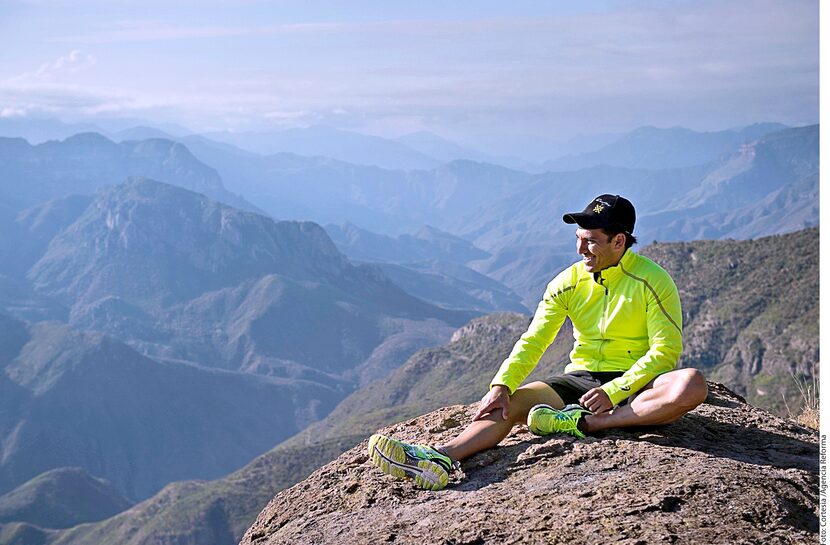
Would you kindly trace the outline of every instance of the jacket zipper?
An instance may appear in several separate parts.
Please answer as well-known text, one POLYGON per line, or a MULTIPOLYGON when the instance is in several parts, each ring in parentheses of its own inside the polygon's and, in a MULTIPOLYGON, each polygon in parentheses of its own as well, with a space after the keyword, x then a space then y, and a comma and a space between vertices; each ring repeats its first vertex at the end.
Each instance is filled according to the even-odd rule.
POLYGON ((604 290, 603 300, 604 298, 603 311, 600 322, 600 329, 601 343, 599 349, 599 358, 600 362, 604 361, 603 349, 606 342, 605 335, 605 328, 607 319, 608 299, 608 289, 604 282, 606 280, 599 276, 599 283, 604 290))

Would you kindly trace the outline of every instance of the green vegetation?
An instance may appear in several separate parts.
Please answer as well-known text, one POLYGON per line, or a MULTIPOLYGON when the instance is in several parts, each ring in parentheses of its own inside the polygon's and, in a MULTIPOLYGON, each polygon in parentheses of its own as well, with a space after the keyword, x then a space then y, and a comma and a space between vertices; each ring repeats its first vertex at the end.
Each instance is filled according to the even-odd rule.
POLYGON ((685 243, 654 243, 641 252, 664 266, 673 276, 680 292, 684 313, 684 350, 681 362, 682 366, 699 368, 712 380, 722 382, 742 395, 752 404, 786 415, 786 403, 797 412, 804 403, 793 375, 799 380, 812 380, 819 355, 818 319, 819 315, 819 229, 809 228, 792 234, 767 237, 749 241, 700 241, 685 243))
POLYGON ((792 378, 796 385, 801 397, 800 399, 802 404, 800 412, 794 415, 785 399, 788 414, 790 418, 805 426, 818 431, 820 427, 819 385, 816 372, 813 373, 811 383, 792 374, 792 378))

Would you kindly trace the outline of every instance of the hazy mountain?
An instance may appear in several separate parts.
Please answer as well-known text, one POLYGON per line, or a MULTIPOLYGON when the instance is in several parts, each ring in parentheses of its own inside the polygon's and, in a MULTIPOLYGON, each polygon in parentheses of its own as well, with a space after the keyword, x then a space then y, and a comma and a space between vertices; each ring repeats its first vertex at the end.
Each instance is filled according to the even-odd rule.
POLYGON ((56 119, 42 118, 41 119, 24 117, 1 117, 0 122, 0 137, 17 138, 22 138, 32 143, 37 144, 52 140, 62 140, 79 133, 94 132, 103 132, 99 126, 91 123, 66 123, 56 119))
POLYGON ((471 309, 487 312, 503 310, 520 311, 528 310, 513 291, 502 284, 467 267, 464 263, 489 258, 488 254, 465 240, 435 228, 426 226, 413 234, 404 234, 393 238, 368 231, 350 223, 339 226, 330 225, 326 228, 339 250, 351 258, 372 262, 380 267, 390 279, 409 293, 444 308, 471 309))
POLYGON ((466 238, 491 253, 492 257, 472 264, 473 268, 504 283, 522 296, 526 305, 533 304, 552 275, 577 258, 572 243, 573 227, 561 222, 561 213, 579 210, 598 193, 622 194, 632 200, 639 211, 635 232, 643 245, 653 241, 689 240, 695 238, 749 238, 790 231, 818 224, 817 194, 818 188, 818 125, 777 132, 742 147, 733 154, 707 165, 665 170, 642 170, 613 167, 595 167, 572 172, 550 173, 538 177, 533 185, 442 227, 466 238), (551 203, 556 203, 556 213, 551 212, 551 203))
POLYGON ((430 168, 437 166, 441 162, 394 140, 321 126, 312 126, 307 128, 296 128, 279 131, 234 133, 226 131, 202 134, 207 138, 227 143, 252 152, 264 155, 280 153, 291 153, 308 157, 325 157, 360 165, 373 165, 385 168, 408 170, 430 168))
MULTIPOLYGON (((419 351, 390 376, 353 393, 325 418, 233 474, 211 483, 181 483, 107 521, 61 533, 55 542, 82 544, 115 541, 132 544, 198 543, 202 545, 233 544, 275 492, 293 484, 381 427, 409 419, 439 407, 475 401, 481 396, 496 369, 528 324, 528 315, 494 314, 475 319, 457 331, 448 345, 419 351)), ((703 241, 654 245, 643 251, 669 269, 679 287, 684 308, 684 336, 686 345, 681 364, 701 368, 710 380, 721 380, 767 407, 775 405, 783 392, 790 400, 791 408, 798 409, 797 395, 789 371, 809 377, 818 361, 818 274, 817 229, 751 241, 703 241), (765 388, 763 396, 754 391, 760 386, 765 388), (790 286, 784 297, 780 285, 790 286)), ((544 376, 561 367, 572 344, 567 323, 534 372, 544 376)), ((431 433, 465 424, 461 421, 447 419, 431 433)))
POLYGON ((374 263, 389 278, 408 293, 441 307, 453 309, 470 309, 482 312, 492 312, 501 310, 522 312, 528 309, 522 304, 518 295, 504 285, 465 266, 443 261, 433 261, 411 262, 402 264, 384 263, 374 263))
POLYGON ((104 296, 117 296, 135 301, 155 300, 163 304, 190 299, 199 294, 273 273, 319 279, 336 277, 349 270, 348 263, 339 253, 321 228, 311 223, 274 222, 266 217, 227 206, 199 194, 143 178, 135 178, 123 184, 103 189, 96 198, 74 222, 52 239, 45 253, 29 272, 29 276, 39 291, 77 301, 92 301, 104 296))
POLYGON ((447 337, 449 324, 457 326, 473 314, 440 309, 405 293, 371 266, 353 266, 336 248, 323 229, 313 223, 282 222, 217 203, 201 195, 150 180, 138 179, 102 191, 77 219, 52 238, 40 259, 29 269, 27 277, 38 294, 48 296, 70 309, 69 322, 76 327, 105 331, 133 345, 143 353, 166 360, 183 360, 202 365, 320 381, 324 384, 345 388, 344 383, 383 344, 400 340, 410 351, 447 337), (432 320, 431 333, 407 337, 403 332, 417 322, 432 320), (322 331, 328 342, 318 342, 322 331))
MULTIPOLYGON (((358 218, 362 227, 388 236, 411 232, 426 224, 463 237, 492 255, 467 261, 475 270, 500 281, 521 295, 525 305, 532 305, 550 276, 573 260, 570 228, 561 222, 561 211, 579 209, 599 192, 621 193, 632 199, 640 211, 637 232, 643 242, 708 237, 753 237, 794 230, 816 224, 817 160, 817 126, 782 131, 748 144, 739 143, 777 126, 760 124, 738 131, 695 133, 690 150, 700 135, 734 151, 710 163, 688 167, 656 170, 615 167, 594 167, 571 172, 553 172, 534 176, 487 164, 458 161, 430 171, 405 172, 358 166, 324 159, 310 159, 288 154, 261 157, 203 142, 194 144, 215 164, 234 191, 243 193, 276 217, 305 217, 326 222, 344 222, 358 218)), ((362 235, 348 239, 336 236, 345 252, 362 259, 390 259, 382 254, 389 241, 362 235), (353 240, 352 249, 347 251, 344 240, 353 240)), ((442 259, 437 254, 426 259, 442 259)))
POLYGON ((524 156, 520 157, 516 156, 495 155, 477 151, 471 148, 446 139, 427 131, 421 131, 399 136, 396 140, 420 152, 445 162, 450 162, 461 159, 492 164, 528 173, 542 173, 545 169, 541 162, 535 161, 524 156))
POLYGON ((95 198, 62 199, 20 212, 13 223, 29 238, 20 239, 24 266, 42 253, 26 275, 0 283, 0 301, 21 316, 20 307, 30 304, 28 318, 37 319, 33 309, 40 300, 45 313, 52 301, 74 327, 107 332, 130 343, 133 348, 101 333, 83 332, 55 322, 26 323, 3 316, 0 343, 0 430, 5 452, 0 464, 0 493, 55 467, 76 466, 112 481, 128 498, 143 498, 175 479, 219 477, 323 416, 353 388, 388 374, 418 348, 441 343, 474 313, 443 310, 407 294, 371 266, 355 266, 342 256, 320 226, 311 223, 281 222, 223 205, 193 192, 146 179, 136 179, 101 190, 95 198), (244 420, 262 411, 270 415, 255 426, 244 420), (11 296, 18 285, 28 290, 11 296))
POLYGON ((51 240, 61 231, 76 220, 90 204, 92 197, 85 195, 74 195, 57 199, 18 212, 13 220, 7 221, 3 227, 4 235, 0 237, 0 270, 13 275, 21 276, 42 256, 51 240))
POLYGON ((166 140, 157 139, 116 143, 97 133, 81 133, 60 141, 51 141, 34 146, 20 138, 0 138, 0 194, 8 204, 19 210, 50 200, 76 194, 93 194, 99 187, 120 182, 131 176, 146 176, 174 185, 203 193, 214 199, 247 209, 254 209, 253 205, 226 190, 216 171, 199 161, 181 144, 166 140))
MULTIPOLYGON (((599 192, 619 192, 633 199, 640 211, 642 234, 648 239, 689 238, 700 226, 676 224, 665 234, 667 224, 690 219, 675 212, 676 208, 690 208, 691 217, 703 216, 704 209, 695 204, 710 191, 713 202, 731 202, 724 195, 739 185, 756 184, 761 189, 740 205, 751 207, 774 191, 804 179, 787 164, 786 154, 797 153, 798 146, 812 147, 808 133, 817 131, 808 127, 778 133, 801 143, 775 151, 767 139, 749 141, 758 134, 777 128, 773 125, 761 124, 739 131, 715 133, 693 133, 692 141, 672 144, 697 156, 694 161, 666 159, 670 167, 661 169, 596 166, 575 171, 532 175, 482 163, 460 160, 432 170, 406 172, 358 166, 324 159, 306 159, 291 155, 277 155, 264 158, 210 150, 224 179, 235 192, 242 193, 276 217, 304 217, 327 223, 359 222, 362 228, 391 236, 413 231, 426 224, 473 241, 478 247, 496 255, 518 244, 554 244, 560 227, 559 212, 569 201, 576 210, 599 192), (716 183, 711 180, 730 179, 742 174, 740 155, 749 157, 747 164, 756 166, 730 184, 716 183), (705 144, 712 139, 719 145, 716 155, 705 144), (771 167, 769 161, 782 163, 782 167, 771 167)), ((714 224, 723 223, 740 224, 742 236, 757 236, 770 233, 764 229, 776 221, 773 217, 754 219, 757 229, 749 232, 739 218, 715 217, 700 220, 714 224)), ((656 147, 650 143, 637 153, 639 158, 656 147)), ((799 192, 778 196, 778 200, 793 199, 799 192)), ((702 233, 696 236, 732 236, 727 233, 702 233)))
POLYGON ((367 261, 378 261, 398 263, 434 259, 449 261, 462 264, 472 260, 485 258, 489 255, 468 241, 427 225, 413 234, 404 234, 392 237, 375 233, 361 228, 351 223, 346 223, 341 226, 331 225, 326 226, 326 231, 340 251, 350 258, 367 261))
POLYGON ((444 162, 449 162, 460 159, 465 159, 473 161, 499 164, 499 161, 488 155, 465 147, 427 131, 420 131, 400 136, 395 140, 423 154, 434 158, 444 162))
POLYGON ((174 139, 192 132, 188 129, 179 125, 168 123, 152 123, 152 127, 148 126, 148 122, 136 119, 120 118, 96 118, 95 122, 67 122, 52 118, 12 117, 2 117, 0 121, 0 137, 17 137, 22 138, 33 144, 39 144, 49 141, 63 140, 79 133, 95 132, 116 140, 158 138, 174 139), (135 137, 140 134, 146 135, 140 138, 135 137))
POLYGON ((111 543, 127 545, 149 544, 156 545, 176 544, 199 545, 224 544, 231 545, 236 543, 262 507, 277 491, 309 474, 324 462, 321 457, 333 458, 361 438, 357 438, 345 445, 335 442, 319 444, 311 448, 289 448, 281 450, 280 454, 266 453, 244 468, 221 480, 209 482, 195 481, 172 483, 153 497, 116 516, 98 523, 81 525, 65 531, 46 533, 37 528, 20 525, 0 526, 0 542, 4 545, 38 543, 53 545, 77 545, 111 543), (22 534, 29 541, 19 541, 22 534))
POLYGON ((409 352, 379 365, 400 364, 412 351, 446 337, 451 332, 447 323, 455 324, 472 314, 468 311, 456 312, 440 309, 412 297, 380 276, 373 281, 372 269, 356 269, 365 272, 365 287, 375 292, 370 294, 356 283, 352 293, 343 285, 306 282, 269 274, 258 281, 205 294, 185 304, 170 308, 164 315, 167 323, 176 325, 168 330, 172 337, 158 340, 152 337, 132 338, 136 345, 157 357, 188 360, 201 364, 248 371, 282 377, 295 377, 335 386, 343 392, 363 373, 361 366, 382 350, 393 349, 385 343, 403 341, 409 352), (428 332, 422 332, 414 346, 405 338, 407 330, 418 327, 418 323, 429 324, 428 332))
POLYGON ((51 468, 76 465, 109 479, 131 497, 143 497, 174 479, 218 477, 324 414, 356 385, 386 374, 422 346, 443 342, 472 313, 444 311, 406 294, 374 268, 349 264, 317 224, 281 222, 219 204, 201 195, 150 180, 136 179, 122 185, 104 189, 94 198, 64 198, 22 211, 12 223, 21 236, 0 235, 10 252, 16 243, 20 259, 13 268, 18 273, 34 261, 26 277, 0 277, 0 301, 8 311, 27 319, 60 318, 82 328, 109 332, 162 362, 150 360, 99 334, 72 333, 59 324, 28 326, 10 320, 4 327, 8 335, 3 401, 5 454, 0 467, 0 490, 6 490, 51 468), (275 418, 262 426, 240 425, 243 414, 254 414, 266 409, 275 418), (249 429, 255 438, 228 433, 227 422, 249 429), (223 403, 234 395, 246 399, 231 410, 223 403), (253 373, 249 375, 204 370, 210 366, 253 373), (62 449, 46 448, 57 440, 62 449), (176 390, 189 384, 187 393, 176 390))
POLYGON ((593 152, 617 141, 624 137, 627 133, 613 132, 602 132, 604 133, 577 134, 569 137, 565 140, 557 142, 551 146, 547 154, 545 163, 549 166, 554 163, 556 159, 568 156, 575 156, 587 153, 593 152))
POLYGON ((434 407, 464 401, 479 396, 491 374, 527 324, 527 319, 519 315, 495 315, 478 319, 463 328, 448 347, 440 347, 419 352, 391 377, 391 382, 381 381, 355 393, 341 407, 345 412, 337 411, 329 425, 319 426, 257 458, 243 468, 222 479, 207 483, 174 483, 155 496, 106 521, 82 526, 54 535, 47 543, 84 544, 117 542, 132 545, 192 544, 209 545, 236 543, 261 509, 276 492, 302 479, 314 470, 364 438, 366 433, 391 420, 417 414, 434 407), (409 400, 405 408, 382 409, 389 395, 409 400), (443 376, 448 379, 439 390, 430 392, 428 385, 443 376), (357 404, 369 411, 350 412, 350 406, 357 404), (414 385, 421 385, 411 396, 403 389, 414 385), (338 431, 325 431, 338 425, 344 426, 338 431), (417 393, 428 392, 428 396, 422 400, 417 393))
POLYGON ((312 220, 324 224, 340 224, 359 221, 362 227, 386 234, 400 234, 417 230, 426 225, 442 223, 460 212, 469 211, 499 195, 511 192, 529 179, 531 175, 502 167, 461 160, 429 170, 406 171, 355 164, 326 157, 305 157, 295 153, 258 154, 202 136, 191 135, 180 139, 200 160, 216 169, 228 189, 241 195, 276 218, 312 220))
POLYGON ((118 131, 109 135, 113 140, 118 142, 129 141, 140 141, 152 139, 162 139, 166 140, 177 141, 178 138, 158 128, 147 126, 137 126, 118 131))
MULTIPOLYGON (((556 273, 577 259, 574 243, 574 227, 562 222, 562 214, 569 211, 580 211, 596 194, 612 193, 625 195, 633 201, 639 211, 662 207, 669 198, 665 191, 666 186, 681 191, 693 188, 706 170, 700 167, 662 171, 637 170, 614 167, 594 167, 574 172, 547 173, 534 178, 534 183, 522 190, 462 217, 458 217, 447 229, 460 234, 491 253, 491 257, 468 264, 474 269, 503 283, 518 293, 527 307, 534 309, 545 286, 556 273)), ((635 230, 640 235, 640 223, 635 230)))
POLYGON ((54 467, 76 466, 109 480, 127 497, 143 499, 170 481, 191 478, 217 478, 326 414, 339 397, 335 391, 316 383, 213 370, 169 362, 162 363, 143 357, 127 346, 103 334, 81 332, 55 322, 42 322, 30 325, 2 317, 0 393, 0 432, 5 450, 0 465, 0 491, 5 492, 54 467))
POLYGON ((787 126, 777 123, 759 123, 740 129, 701 133, 680 127, 664 129, 653 127, 642 127, 624 135, 619 139, 602 147, 595 151, 565 157, 545 163, 547 170, 576 170, 592 166, 605 165, 632 168, 663 169, 690 166, 711 162, 724 154, 730 154, 741 145, 759 139, 765 135, 785 129, 787 126))
POLYGON ((129 508, 133 504, 126 498, 108 481, 94 477, 80 468, 59 468, 42 474, 0 497, 0 523, 12 521, 25 522, 45 528, 69 528, 83 523, 99 521, 115 515, 129 508))
POLYGON ((707 238, 747 238, 767 234, 783 233, 818 224, 819 140, 819 127, 816 125, 774 133, 744 147, 708 174, 698 186, 667 204, 665 212, 647 220, 647 225, 669 220, 668 229, 675 232, 680 231, 682 239, 707 238))
POLYGON ((28 282, 23 279, 0 274, 0 313, 4 313, 22 320, 31 321, 55 320, 62 321, 67 321, 69 316, 69 309, 52 298, 36 293, 28 282))
MULTIPOLYGON (((0 265, 0 302, 10 314, 34 321, 52 317, 115 335, 159 365, 205 372, 184 362, 255 373, 286 388, 314 387, 319 396, 295 411, 297 427, 321 416, 355 386, 387 375, 419 347, 443 343, 465 314, 448 312, 411 297, 395 285, 451 309, 505 299, 499 281, 521 293, 527 306, 534 306, 546 281, 575 258, 571 227, 561 223, 561 212, 579 209, 599 192, 619 192, 633 199, 640 212, 637 233, 643 242, 699 237, 750 237, 818 224, 818 127, 782 131, 736 147, 704 165, 665 169, 605 167, 532 175, 471 161, 459 161, 430 170, 397 171, 287 154, 264 157, 192 136, 194 154, 223 177, 231 190, 255 197, 258 206, 278 215, 341 222, 358 218, 361 226, 396 236, 430 224, 440 229, 424 236, 367 238, 366 252, 394 252, 383 244, 404 241, 442 255, 458 252, 453 262, 427 258, 414 263, 386 263, 384 269, 350 264, 316 224, 273 221, 224 207, 195 195, 141 180, 103 191, 95 201, 61 200, 28 209, 27 184, 37 185, 34 175, 13 192, 0 182, 0 251, 12 261, 0 265), (483 248, 489 255, 460 259, 469 248, 483 248), (490 283, 466 265, 497 280, 490 283)), ((718 251, 692 245, 666 245, 675 278, 704 289, 716 307, 697 302, 687 322, 689 357, 754 400, 766 403, 792 393, 788 370, 803 374, 817 358, 817 306, 797 295, 805 323, 797 322, 762 284, 795 286, 799 293, 810 293, 812 277, 793 274, 787 246, 811 256, 802 244, 784 237, 775 246, 782 262, 739 244, 718 251), (685 262, 714 255, 697 270, 685 262), (786 275, 765 274, 769 266, 786 275), (782 316, 796 325, 781 325, 782 316), (745 252, 744 262, 731 258, 745 252), (736 282, 745 276, 753 285, 736 282)), ((286 483, 315 466, 318 453, 331 455, 361 439, 335 435, 316 450, 292 441, 293 452, 255 462, 256 474, 241 472, 230 482, 173 484, 162 495, 106 522, 53 535, 26 525, 6 525, 0 533, 24 539, 89 539, 81 542, 162 542, 173 538, 201 543, 231 543, 258 500, 275 492, 256 489, 255 482, 286 483)), ((0 345, 0 363, 17 358, 33 325, 4 321, 7 337, 0 345)), ((114 149, 139 143, 99 143, 76 153, 106 165, 114 149)), ((25 403, 26 388, 0 374, 0 402, 25 403)), ((6 145, 12 173, 26 170, 11 158, 38 147, 16 139, 6 145)), ((400 379, 395 375, 356 396, 369 404, 400 379)), ((330 429, 350 434, 348 404, 329 421, 330 429)), ((426 372, 437 358, 407 371, 427 382, 439 380, 426 372)), ((446 374, 447 394, 477 389, 476 383, 455 384, 446 374)), ((367 410, 366 427, 382 421, 384 412, 367 410)), ((151 167, 177 171, 181 154, 173 161, 151 167)), ((37 362, 35 369, 63 368, 37 362)))
MULTIPOLYGON (((288 440, 282 447, 298 447, 348 436, 367 436, 379 427, 403 420, 442 406, 461 403, 465 404, 480 399, 487 391, 490 380, 519 337, 530 323, 527 315, 511 313, 495 313, 475 319, 456 331, 447 345, 420 350, 391 375, 352 394, 342 401, 329 416, 288 440)), ((567 359, 573 343, 570 322, 567 322, 528 380, 533 380, 559 369, 567 359)))
POLYGON ((188 144, 198 156, 216 169, 229 189, 240 194, 276 218, 310 220, 323 224, 359 223, 362 228, 388 235, 396 235, 414 231, 428 224, 441 228, 448 221, 527 185, 531 175, 502 167, 460 160, 429 170, 404 171, 357 165, 322 157, 310 158, 288 153, 259 156, 188 138, 188 144))
MULTIPOLYGON (((413 232, 427 225, 444 223, 458 214, 468 212, 480 205, 525 185, 531 176, 525 173, 495 165, 460 160, 428 170, 409 171, 356 164, 321 156, 307 157, 294 153, 259 154, 200 135, 189 135, 178 139, 201 161, 216 169, 228 189, 242 195, 275 218, 309 220, 324 224, 360 223, 361 227, 391 235, 413 232)), ((143 135, 143 129, 138 129, 138 137, 143 135)))

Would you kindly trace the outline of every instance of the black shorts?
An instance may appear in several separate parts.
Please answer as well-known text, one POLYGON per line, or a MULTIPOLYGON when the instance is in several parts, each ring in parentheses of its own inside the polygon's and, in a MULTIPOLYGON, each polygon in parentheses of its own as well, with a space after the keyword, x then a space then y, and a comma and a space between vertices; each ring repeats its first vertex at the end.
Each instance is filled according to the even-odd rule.
POLYGON ((579 398, 588 391, 623 375, 623 372, 605 372, 575 371, 573 372, 561 374, 544 381, 547 384, 555 391, 566 405, 575 404, 579 404, 579 398))

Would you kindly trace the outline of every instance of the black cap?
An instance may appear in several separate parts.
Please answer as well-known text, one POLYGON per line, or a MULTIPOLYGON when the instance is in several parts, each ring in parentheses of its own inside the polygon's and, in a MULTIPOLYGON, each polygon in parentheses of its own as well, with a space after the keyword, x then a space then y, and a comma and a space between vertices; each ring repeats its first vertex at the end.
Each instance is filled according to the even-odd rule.
POLYGON ((563 215, 563 222, 570 224, 576 224, 585 229, 610 228, 617 228, 629 234, 633 232, 636 218, 634 207, 630 201, 618 195, 603 194, 592 200, 586 207, 583 212, 570 213, 563 215))

